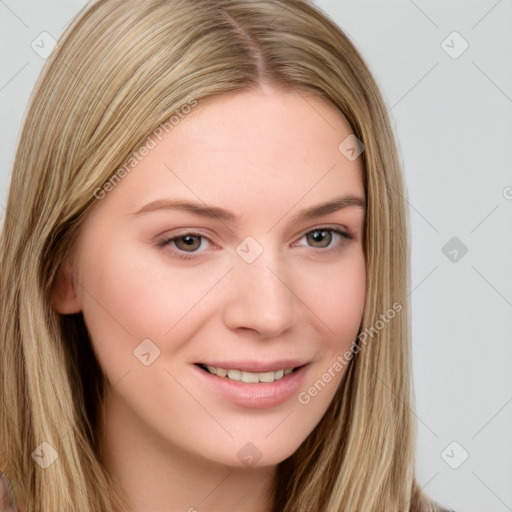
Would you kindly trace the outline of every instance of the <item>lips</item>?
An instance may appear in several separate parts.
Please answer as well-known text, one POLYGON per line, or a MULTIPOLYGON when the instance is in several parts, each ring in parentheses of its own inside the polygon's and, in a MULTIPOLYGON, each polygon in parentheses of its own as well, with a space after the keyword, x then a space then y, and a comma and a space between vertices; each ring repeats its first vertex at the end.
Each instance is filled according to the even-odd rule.
POLYGON ((223 397, 233 404, 246 408, 263 409, 275 407, 286 402, 296 396, 309 373, 310 364, 295 360, 281 360, 272 362, 242 361, 211 361, 192 364, 193 369, 205 387, 203 392, 208 394, 212 392, 223 397))

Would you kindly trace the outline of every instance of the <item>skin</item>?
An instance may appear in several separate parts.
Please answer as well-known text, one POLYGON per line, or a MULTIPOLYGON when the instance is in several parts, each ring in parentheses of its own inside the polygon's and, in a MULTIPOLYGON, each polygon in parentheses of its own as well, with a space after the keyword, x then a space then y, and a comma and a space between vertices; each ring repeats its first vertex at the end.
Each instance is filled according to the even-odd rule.
POLYGON ((269 489, 278 463, 292 455, 321 419, 333 397, 344 371, 340 371, 306 406, 298 402, 297 393, 275 407, 254 408, 237 405, 211 389, 199 375, 192 363, 217 359, 249 359, 265 361, 294 357, 308 362, 300 392, 308 389, 356 339, 363 311, 365 295, 365 263, 362 242, 365 209, 355 204, 307 221, 292 219, 302 210, 347 194, 364 199, 360 157, 350 162, 337 148, 352 131, 344 117, 330 104, 319 98, 262 85, 258 90, 234 93, 200 103, 103 199, 97 202, 82 226, 75 252, 59 272, 53 300, 56 311, 66 314, 82 311, 109 390, 104 401, 103 442, 108 466, 134 511, 270 511, 269 489), (182 198, 224 208, 240 217, 237 223, 202 217, 191 212, 167 209, 133 215, 146 204, 163 198, 182 198), (246 263, 235 250, 248 235, 254 238, 264 251, 253 263, 246 263), (143 339, 150 339, 160 350, 159 357, 146 367, 133 354, 143 339), (262 458, 250 468, 236 454, 249 442, 257 448, 262 458), (186 252, 188 245, 178 242, 159 245, 162 240, 198 232, 207 239, 195 239, 195 252, 186 252), (305 235, 325 226, 348 232, 352 238, 318 232, 319 242, 305 235), (175 256, 179 253, 193 256, 186 261, 175 256))

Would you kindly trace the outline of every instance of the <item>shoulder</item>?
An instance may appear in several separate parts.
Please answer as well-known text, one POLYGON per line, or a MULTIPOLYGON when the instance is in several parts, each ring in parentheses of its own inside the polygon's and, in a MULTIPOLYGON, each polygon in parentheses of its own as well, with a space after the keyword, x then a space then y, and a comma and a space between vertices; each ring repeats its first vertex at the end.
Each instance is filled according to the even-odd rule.
POLYGON ((7 477, 4 473, 0 471, 0 512, 20 512, 16 505, 14 494, 11 487, 10 483, 7 477))

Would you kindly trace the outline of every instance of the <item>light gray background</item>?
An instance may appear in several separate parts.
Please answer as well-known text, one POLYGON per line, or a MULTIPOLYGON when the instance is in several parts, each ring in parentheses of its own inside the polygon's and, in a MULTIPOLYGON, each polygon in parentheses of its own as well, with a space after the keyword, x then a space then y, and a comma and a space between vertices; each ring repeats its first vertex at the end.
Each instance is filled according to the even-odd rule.
MULTIPOLYGON (((412 235, 412 321, 418 443, 417 475, 420 483, 433 498, 459 512, 512 512, 512 314, 512 142, 512 0, 453 1, 401 0, 378 1, 352 0, 319 0, 315 2, 344 29, 365 57, 385 96, 400 145, 407 185, 412 235), (456 245, 442 249, 452 237, 457 237, 456 245), (468 248, 463 256, 460 242, 468 248), (467 41, 468 49, 458 56, 467 41)), ((66 25, 86 2, 81 0, 52 1, 0 0, 1 55, 0 95, 1 143, 0 166, 0 218, 3 214, 12 164, 27 101, 44 60, 30 46, 44 30, 57 40, 66 25)))

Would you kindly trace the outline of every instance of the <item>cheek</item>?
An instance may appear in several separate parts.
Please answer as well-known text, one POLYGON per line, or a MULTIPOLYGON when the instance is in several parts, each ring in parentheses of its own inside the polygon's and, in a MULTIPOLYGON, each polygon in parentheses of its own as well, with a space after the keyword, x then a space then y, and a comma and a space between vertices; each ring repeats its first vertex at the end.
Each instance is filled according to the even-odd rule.
POLYGON ((178 350, 193 333, 194 323, 190 321, 208 300, 203 300, 228 271, 230 266, 220 265, 213 269, 200 266, 183 270, 175 266, 171 268, 157 248, 148 252, 148 248, 123 242, 121 238, 112 238, 102 243, 90 244, 81 261, 80 297, 84 318, 99 358, 117 367, 133 364, 134 350, 144 339, 151 339, 159 346, 172 342, 173 350, 178 350), (176 336, 185 326, 188 336, 176 336))
POLYGON ((362 248, 354 247, 347 255, 335 263, 316 268, 314 272, 310 269, 302 274, 304 278, 300 280, 302 293, 304 300, 313 312, 323 323, 326 334, 324 342, 333 349, 345 350, 345 346, 349 346, 357 335, 364 309, 366 284, 366 265, 362 248))
POLYGON ((364 309, 366 284, 366 267, 363 250, 359 248, 329 268, 325 268, 313 275, 311 274, 302 281, 304 296, 319 325, 318 332, 324 333, 319 337, 320 354, 313 371, 298 396, 298 401, 311 418, 317 420, 325 413, 352 358, 352 346, 358 334, 364 309))

